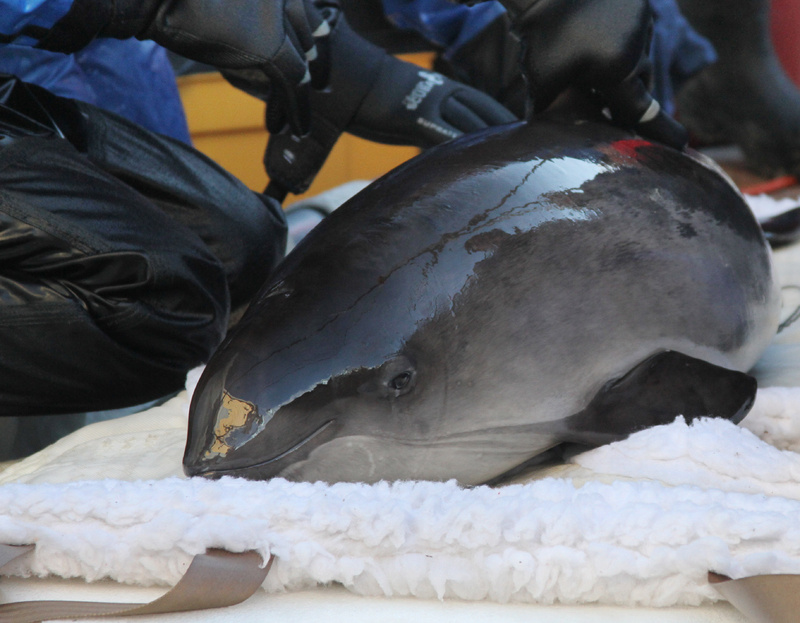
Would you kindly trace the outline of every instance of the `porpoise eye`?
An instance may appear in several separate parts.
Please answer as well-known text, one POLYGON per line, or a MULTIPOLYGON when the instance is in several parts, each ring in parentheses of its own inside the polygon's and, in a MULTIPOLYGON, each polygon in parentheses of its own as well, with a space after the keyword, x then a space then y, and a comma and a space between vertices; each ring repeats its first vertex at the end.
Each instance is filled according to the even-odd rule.
POLYGON ((396 355, 386 361, 367 378, 365 382, 360 385, 357 390, 359 394, 373 396, 391 400, 395 399, 414 391, 417 384, 417 373, 415 364, 410 358, 404 355, 396 355))
POLYGON ((404 389, 408 386, 412 379, 412 372, 406 371, 397 375, 390 380, 389 385, 392 389, 399 391, 404 389))

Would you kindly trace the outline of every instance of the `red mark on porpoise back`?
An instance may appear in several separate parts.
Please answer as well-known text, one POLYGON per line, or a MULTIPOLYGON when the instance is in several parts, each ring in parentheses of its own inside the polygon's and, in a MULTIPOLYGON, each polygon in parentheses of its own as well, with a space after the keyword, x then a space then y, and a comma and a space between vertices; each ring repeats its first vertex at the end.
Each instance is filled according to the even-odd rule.
POLYGON ((621 140, 615 141, 610 145, 620 153, 628 157, 635 159, 639 159, 640 155, 637 148, 653 145, 650 141, 639 139, 625 139, 621 140))

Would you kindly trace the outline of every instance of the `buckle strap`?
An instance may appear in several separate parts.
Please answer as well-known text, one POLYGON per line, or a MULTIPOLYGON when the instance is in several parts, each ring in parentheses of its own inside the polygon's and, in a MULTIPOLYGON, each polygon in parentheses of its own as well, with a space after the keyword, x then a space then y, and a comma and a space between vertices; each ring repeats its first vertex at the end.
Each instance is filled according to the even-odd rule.
MULTIPOLYGON (((209 549, 203 554, 195 556, 184 576, 169 592, 153 601, 143 604, 79 601, 31 601, 17 602, 0 605, 0 623, 37 623, 44 620, 104 617, 120 617, 158 614, 216 608, 238 604, 250 597, 261 586, 270 570, 274 557, 271 556, 264 567, 262 557, 254 551, 234 553, 219 549, 209 549)), ((7 564, 32 550, 33 545, 17 546, 0 545, 0 575, 7 564)))
POLYGON ((792 623, 797 621, 800 610, 800 575, 789 574, 757 575, 734 580, 724 575, 708 572, 709 583, 738 610, 754 623, 792 623))

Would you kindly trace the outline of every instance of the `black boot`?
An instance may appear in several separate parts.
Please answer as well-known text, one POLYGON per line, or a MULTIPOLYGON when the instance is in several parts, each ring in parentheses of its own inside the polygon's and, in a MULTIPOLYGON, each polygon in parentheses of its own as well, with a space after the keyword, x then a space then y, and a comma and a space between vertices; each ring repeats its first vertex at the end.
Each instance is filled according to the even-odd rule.
POLYGON ((769 0, 678 0, 681 11, 694 28, 714 45, 718 55, 718 61, 699 72, 684 85, 676 97, 680 121, 702 142, 736 144, 743 150, 748 166, 761 175, 770 177, 788 173, 800 176, 800 91, 790 80, 780 65, 771 41, 769 0))

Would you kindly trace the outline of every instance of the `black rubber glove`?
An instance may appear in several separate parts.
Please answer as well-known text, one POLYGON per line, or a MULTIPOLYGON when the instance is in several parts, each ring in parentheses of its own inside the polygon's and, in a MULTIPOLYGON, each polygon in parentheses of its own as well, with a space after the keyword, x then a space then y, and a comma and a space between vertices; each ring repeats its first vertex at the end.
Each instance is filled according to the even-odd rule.
POLYGON ((315 36, 327 32, 327 25, 309 0, 75 0, 67 14, 40 40, 39 47, 67 53, 79 50, 96 37, 151 39, 168 49, 190 59, 221 68, 264 72, 271 86, 269 97, 274 106, 280 109, 298 133, 307 131, 309 123, 308 100, 312 73, 325 74, 326 68, 321 64, 309 63, 316 57, 315 36))
MULTIPOLYGON (((300 138, 293 135, 289 129, 270 126, 268 113, 268 125, 271 135, 265 160, 268 176, 293 192, 302 192, 317 172, 339 135, 345 131, 366 139, 387 144, 410 145, 426 148, 486 127, 516 121, 516 117, 503 106, 483 92, 394 57, 362 38, 353 31, 336 5, 326 4, 321 10, 332 27, 327 47, 330 58, 329 84, 326 89, 312 91, 312 127, 308 136, 300 138)), ((236 73, 226 72, 226 77, 238 87, 236 73)))
MULTIPOLYGON (((318 3, 332 28, 325 49, 329 56, 330 70, 327 88, 315 90, 312 94, 312 107, 316 116, 320 116, 353 134, 369 140, 389 144, 411 145, 426 148, 458 136, 490 126, 515 121, 516 117, 495 100, 478 90, 394 57, 355 33, 336 4, 318 3)), ((275 132, 281 128, 270 127, 270 131, 275 132)), ((235 83, 229 71, 225 74, 235 83)))
POLYGON ((352 115, 346 126, 348 132, 366 139, 382 143, 411 145, 426 148, 489 126, 513 122, 518 119, 501 104, 481 91, 455 81, 440 74, 397 59, 355 34, 341 16, 331 35, 331 77, 330 88, 311 97, 314 110, 336 109, 352 115))
POLYGON ((590 90, 598 95, 602 105, 607 107, 616 123, 632 128, 644 136, 683 149, 688 139, 685 129, 663 112, 646 87, 651 69, 647 54, 651 36, 652 17, 647 0, 500 0, 511 14, 514 28, 523 40, 523 67, 527 75, 529 91, 533 99, 533 112, 540 112, 549 106, 559 94, 569 87, 576 86, 590 90))

